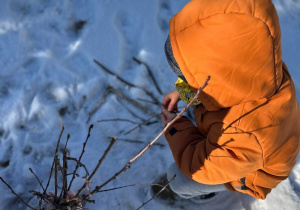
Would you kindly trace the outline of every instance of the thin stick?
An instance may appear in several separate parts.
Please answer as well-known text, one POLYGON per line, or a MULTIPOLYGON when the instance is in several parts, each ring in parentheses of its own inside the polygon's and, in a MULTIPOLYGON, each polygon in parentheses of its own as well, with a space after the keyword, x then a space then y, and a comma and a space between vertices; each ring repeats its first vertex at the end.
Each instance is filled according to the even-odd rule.
POLYGON ((127 185, 113 188, 104 190, 97 191, 100 193, 100 192, 104 192, 111 191, 124 188, 136 186, 159 186, 163 188, 165 186, 158 184, 130 184, 132 185, 127 185))
POLYGON ((6 183, 4 179, 1 177, 0 178, 0 179, 11 191, 18 199, 28 207, 31 209, 36 210, 38 210, 34 208, 27 203, 13 190, 8 183, 6 183))
MULTIPOLYGON (((115 137, 114 136, 111 140, 110 144, 109 145, 100 159, 98 163, 92 173, 88 178, 87 181, 91 181, 92 177, 93 177, 100 167, 102 163, 111 149, 115 142, 116 142, 117 138, 115 137)), ((77 196, 79 195, 81 191, 85 188, 86 184, 85 182, 84 184, 78 191, 76 195, 77 196)))
POLYGON ((60 194, 59 199, 64 198, 66 198, 67 194, 67 178, 68 180, 67 174, 68 170, 67 155, 67 145, 70 138, 71 137, 70 134, 68 134, 63 153, 63 164, 62 173, 63 183, 63 187, 60 194))
POLYGON ((86 173, 87 174, 83 177, 85 177, 89 176, 89 173, 85 165, 81 162, 75 158, 71 157, 68 157, 65 159, 75 161, 79 167, 83 167, 85 169, 86 173))
POLYGON ((56 201, 55 203, 54 197, 47 194, 43 194, 39 192, 35 191, 28 191, 31 193, 35 196, 36 196, 41 199, 45 202, 48 203, 50 203, 58 209, 61 207, 56 201))
POLYGON ((150 68, 146 63, 141 61, 135 57, 133 57, 133 60, 139 64, 143 64, 146 68, 150 77, 152 80, 157 90, 160 94, 161 95, 163 95, 161 90, 158 85, 158 84, 155 79, 155 77, 154 77, 152 72, 150 68))
POLYGON ((156 194, 150 199, 146 202, 141 205, 137 210, 141 209, 143 207, 148 203, 157 197, 161 192, 165 190, 168 185, 175 179, 176 175, 176 173, 169 182, 156 194))
POLYGON ((58 173, 58 167, 56 166, 60 165, 60 162, 58 158, 58 154, 55 154, 55 159, 54 157, 55 161, 54 174, 55 181, 54 179, 55 183, 55 190, 54 199, 58 198, 57 197, 58 183, 57 177, 58 173))
POLYGON ((90 136, 91 129, 93 128, 93 124, 91 124, 89 128, 88 134, 82 148, 82 151, 79 158, 74 171, 73 174, 72 178, 68 187, 68 191, 70 190, 73 182, 75 178, 77 170, 79 167, 79 163, 81 163, 81 160, 83 155, 85 151, 85 148, 88 140, 90 136))
POLYGON ((29 168, 29 170, 35 177, 39 183, 43 190, 44 192, 45 189, 42 184, 40 180, 37 176, 33 171, 32 168, 29 168))
POLYGON ((201 88, 199 88, 193 99, 188 103, 186 107, 184 107, 181 111, 172 121, 168 123, 160 134, 150 143, 136 156, 129 161, 133 162, 137 159, 144 154, 145 151, 157 141, 174 123, 174 122, 178 120, 188 108, 192 106, 194 102, 198 97, 199 95, 206 86, 210 78, 208 75, 204 84, 201 88))
POLYGON ((100 186, 96 186, 95 189, 89 194, 92 195, 100 190, 100 189, 109 183, 113 180, 116 179, 117 176, 128 169, 132 163, 144 154, 144 152, 156 142, 157 142, 160 137, 169 129, 174 122, 178 120, 189 107, 192 106, 193 103, 197 98, 202 91, 206 86, 210 78, 209 75, 206 79, 206 80, 202 87, 198 89, 198 90, 191 102, 185 107, 182 110, 171 122, 167 124, 161 133, 150 143, 143 149, 134 157, 130 159, 130 160, 125 166, 109 179, 101 185, 100 186))
POLYGON ((62 136, 62 134, 64 130, 64 126, 62 121, 60 118, 61 126, 61 132, 60 132, 56 147, 56 149, 53 161, 51 168, 49 177, 48 182, 45 189, 43 193, 46 194, 46 192, 49 186, 52 174, 54 167, 56 164, 55 165, 56 156, 58 152, 58 148, 60 143, 60 140, 62 136))
MULTIPOLYGON (((123 141, 133 143, 145 144, 145 142, 140 140, 129 139, 123 138, 118 138, 119 141, 123 141)), ((163 147, 166 145, 159 143, 157 143, 152 146, 158 146, 163 147)), ((111 139, 113 137, 107 137, 111 139)))

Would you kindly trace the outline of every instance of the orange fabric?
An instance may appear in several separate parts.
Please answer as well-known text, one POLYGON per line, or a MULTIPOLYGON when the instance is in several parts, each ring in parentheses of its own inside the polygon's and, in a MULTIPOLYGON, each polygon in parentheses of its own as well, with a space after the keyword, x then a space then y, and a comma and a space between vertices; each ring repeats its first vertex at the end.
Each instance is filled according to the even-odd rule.
POLYGON ((207 76, 211 77, 210 81, 199 98, 203 105, 194 108, 196 127, 188 119, 183 118, 174 123, 174 128, 178 131, 171 136, 168 132, 166 135, 176 163, 185 174, 197 181, 206 184, 216 184, 225 183, 229 189, 249 194, 257 198, 264 199, 269 192, 281 181, 287 178, 296 161, 300 146, 300 114, 294 86, 287 68, 281 59, 281 36, 279 22, 275 8, 270 0, 192 0, 183 9, 170 20, 170 30, 169 34, 174 56, 190 86, 196 89, 202 86, 207 76))

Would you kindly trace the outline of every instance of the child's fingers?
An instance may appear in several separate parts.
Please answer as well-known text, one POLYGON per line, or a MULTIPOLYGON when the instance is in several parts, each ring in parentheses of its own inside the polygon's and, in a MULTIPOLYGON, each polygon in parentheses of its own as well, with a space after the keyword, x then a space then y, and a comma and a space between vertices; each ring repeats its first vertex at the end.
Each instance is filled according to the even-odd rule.
POLYGON ((171 100, 171 98, 170 98, 166 96, 166 98, 165 96, 162 103, 164 108, 167 108, 171 100))
POLYGON ((169 102, 168 111, 170 112, 178 110, 177 109, 177 101, 173 99, 174 100, 171 100, 170 104, 169 102))

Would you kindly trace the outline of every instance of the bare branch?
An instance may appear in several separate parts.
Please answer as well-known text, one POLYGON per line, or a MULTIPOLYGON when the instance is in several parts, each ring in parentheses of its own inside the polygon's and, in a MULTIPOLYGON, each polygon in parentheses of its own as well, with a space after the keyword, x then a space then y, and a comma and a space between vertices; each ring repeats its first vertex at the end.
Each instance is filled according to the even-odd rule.
POLYGON ((60 167, 58 167, 60 164, 60 162, 58 158, 58 154, 56 152, 54 160, 55 162, 54 172, 55 190, 54 198, 57 198, 58 182, 57 178, 58 172, 58 168, 60 167))
MULTIPOLYGON (((131 139, 121 138, 118 137, 119 142, 120 141, 123 141, 133 143, 145 144, 145 142, 144 141, 131 139)), ((158 146, 163 147, 166 145, 159 143, 157 143, 152 146, 158 146)), ((111 139, 113 137, 107 137, 111 139)))
POLYGON ((89 175, 89 173, 85 165, 81 162, 75 158, 72 157, 68 157, 65 159, 75 161, 77 163, 78 167, 83 167, 85 170, 86 171, 86 175, 84 177, 90 176, 89 175))
POLYGON ((145 151, 157 141, 174 123, 174 122, 178 120, 188 108, 192 106, 194 102, 198 97, 199 95, 206 86, 210 78, 209 75, 206 79, 206 80, 202 87, 198 89, 198 90, 194 97, 187 106, 183 108, 179 114, 170 122, 166 125, 162 132, 151 142, 137 155, 130 160, 131 163, 135 161, 137 159, 144 154, 145 151))
MULTIPOLYGON (((116 142, 117 138, 115 137, 114 136, 111 140, 111 141, 109 145, 100 159, 98 163, 92 173, 88 178, 87 181, 91 181, 92 177, 93 177, 100 167, 102 163, 111 149, 115 142, 116 142)), ((81 191, 85 188, 86 184, 86 182, 78 191, 76 195, 77 196, 79 195, 81 191)))
POLYGON ((137 210, 141 209, 143 207, 148 203, 157 197, 161 192, 165 190, 168 185, 175 179, 176 175, 176 173, 169 182, 156 194, 150 199, 146 202, 141 205, 137 210))
MULTIPOLYGON (((104 192, 111 191, 124 188, 136 186, 159 186, 163 188, 165 186, 163 186, 159 184, 130 184, 132 185, 127 185, 113 188, 104 190, 97 191, 100 193, 100 192, 104 192)), ((167 191, 169 190, 167 189, 166 189, 167 191)))
POLYGON ((79 158, 74 171, 73 174, 72 178, 68 187, 68 191, 70 190, 73 182, 75 178, 77 170, 79 167, 79 163, 81 163, 81 161, 83 154, 84 154, 86 145, 88 140, 90 136, 91 129, 93 128, 93 124, 91 124, 89 128, 88 134, 82 148, 82 151, 79 158))
POLYGON ((36 210, 38 209, 36 209, 31 206, 26 202, 12 189, 9 184, 5 182, 5 181, 1 176, 0 179, 11 191, 18 199, 28 207, 31 209, 36 210))
POLYGON ((35 177, 39 183, 43 190, 44 192, 45 189, 42 184, 38 177, 37 176, 33 171, 32 168, 29 168, 29 170, 35 177))
POLYGON ((56 202, 55 201, 53 198, 53 196, 43 193, 42 193, 35 191, 28 191, 31 193, 35 196, 36 196, 42 200, 47 203, 50 203, 57 208, 60 208, 60 205, 56 202))
POLYGON ((62 175, 63 183, 63 187, 60 194, 59 199, 64 198, 67 196, 67 177, 68 179, 67 174, 68 170, 67 155, 67 145, 70 138, 71 137, 70 134, 68 134, 63 153, 63 162, 62 175))
POLYGON ((56 157, 58 152, 58 148, 60 143, 61 137, 64 130, 64 126, 62 120, 60 120, 61 124, 61 132, 60 132, 56 147, 56 149, 53 161, 51 168, 49 177, 48 182, 46 186, 46 188, 45 188, 43 193, 45 194, 49 186, 53 170, 55 165, 56 165, 55 162, 55 161, 57 157, 56 157))
POLYGON ((141 61, 135 57, 133 57, 133 60, 139 64, 143 64, 146 68, 150 77, 152 80, 156 88, 160 95, 163 95, 161 90, 158 85, 158 84, 155 79, 155 77, 154 77, 152 72, 150 68, 146 63, 141 61))

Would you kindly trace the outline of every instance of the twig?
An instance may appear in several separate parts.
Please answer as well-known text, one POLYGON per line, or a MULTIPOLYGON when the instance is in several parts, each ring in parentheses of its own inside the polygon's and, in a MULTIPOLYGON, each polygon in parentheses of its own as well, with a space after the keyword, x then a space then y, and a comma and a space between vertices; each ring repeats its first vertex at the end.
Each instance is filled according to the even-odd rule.
POLYGON ((85 148, 88 140, 90 136, 91 129, 93 128, 93 124, 92 123, 89 127, 88 135, 87 136, 82 148, 82 151, 79 158, 74 171, 73 174, 72 178, 68 187, 68 191, 70 190, 73 182, 75 178, 78 167, 79 169, 79 164, 81 161, 83 155, 85 151, 85 148))
POLYGON ((85 177, 89 176, 89 173, 85 165, 81 162, 75 158, 71 157, 68 157, 65 159, 75 161, 77 163, 78 167, 83 167, 85 169, 86 173, 87 174, 83 177, 85 177))
MULTIPOLYGON (((102 163, 111 149, 115 142, 116 142, 117 138, 115 137, 114 136, 111 140, 110 144, 109 145, 100 159, 98 163, 92 173, 88 178, 87 181, 91 181, 92 177, 93 177, 100 167, 102 163)), ((81 191, 85 188, 86 184, 85 182, 84 184, 78 191, 76 195, 77 196, 79 195, 81 191)))
POLYGON ((63 183, 63 187, 60 194, 59 199, 61 199, 63 195, 63 197, 64 199, 67 195, 67 177, 68 179, 67 174, 68 170, 67 157, 67 145, 70 138, 71 137, 70 134, 68 134, 63 153, 63 164, 62 173, 63 183))
POLYGON ((168 185, 175 179, 176 175, 176 173, 172 178, 160 191, 147 201, 140 206, 137 210, 141 209, 143 207, 148 203, 157 197, 161 192, 165 190, 168 185))
POLYGON ((153 74, 150 68, 146 63, 139 60, 135 57, 133 57, 133 60, 139 64, 143 64, 146 68, 150 77, 152 80, 157 90, 160 94, 161 95, 163 95, 162 92, 157 83, 154 76, 153 75, 153 74))
MULTIPOLYGON (((68 173, 67 176, 74 175, 74 173, 68 173)), ((79 174, 75 174, 76 178, 77 177, 81 176, 79 174)))
POLYGON ((174 122, 178 120, 189 107, 193 105, 194 101, 198 98, 199 95, 206 86, 210 78, 209 75, 206 79, 206 80, 202 87, 198 89, 198 90, 194 97, 181 111, 172 121, 168 123, 160 134, 150 143, 141 151, 138 155, 131 159, 131 162, 133 162, 138 158, 143 155, 146 150, 151 146, 167 131, 174 123, 174 122))
MULTIPOLYGON (((143 141, 130 139, 122 138, 118 138, 119 141, 123 141, 132 143, 136 143, 145 144, 145 142, 143 141)), ((157 146, 164 147, 165 145, 160 143, 156 143, 156 144, 152 146, 157 146)), ((113 137, 109 137, 107 138, 111 138, 113 137)))
POLYGON ((137 186, 159 186, 163 188, 165 186, 163 186, 159 184, 130 184, 132 185, 127 185, 119 187, 111 188, 112 189, 101 190, 97 192, 101 193, 99 192, 104 192, 111 191, 124 188, 128 187, 137 186))
POLYGON ((35 191, 28 191, 31 193, 36 196, 42 200, 47 203, 50 203, 58 209, 60 208, 60 205, 56 202, 55 201, 53 198, 54 197, 47 194, 42 193, 35 191))
POLYGON ((57 142, 56 149, 53 161, 51 168, 49 177, 48 182, 45 189, 43 193, 46 194, 46 192, 49 186, 53 170, 55 165, 56 165, 55 163, 57 156, 56 158, 58 151, 58 149, 60 142, 61 137, 64 130, 64 126, 62 120, 60 120, 61 124, 61 131, 57 142))
POLYGON ((31 209, 36 210, 38 210, 34 208, 27 203, 13 190, 8 183, 6 183, 4 179, 1 177, 0 178, 0 179, 11 191, 18 199, 28 207, 31 209))
POLYGON ((32 168, 29 168, 29 170, 35 177, 39 183, 43 190, 44 192, 45 189, 42 184, 40 180, 37 176, 33 171, 32 168))
POLYGON ((202 91, 206 86, 210 78, 209 75, 206 79, 206 80, 202 87, 198 89, 198 90, 194 97, 188 105, 182 109, 182 110, 171 122, 167 124, 161 133, 150 143, 143 149, 134 157, 130 159, 130 160, 125 166, 109 179, 101 185, 100 186, 96 186, 95 189, 89 194, 92 195, 100 190, 100 189, 109 183, 113 180, 116 179, 117 176, 128 169, 132 163, 144 154, 144 152, 156 142, 157 142, 160 137, 168 130, 175 121, 179 119, 182 115, 193 103, 197 98, 202 91))
POLYGON ((152 98, 152 100, 156 101, 158 104, 159 102, 156 98, 151 92, 144 88, 133 84, 125 80, 115 73, 110 70, 105 66, 95 59, 94 58, 94 62, 103 69, 103 70, 111 75, 115 76, 118 80, 131 87, 140 89, 144 91, 148 96, 152 98))
POLYGON ((58 167, 60 164, 60 162, 58 158, 58 154, 56 153, 54 158, 55 160, 54 175, 55 181, 54 179, 55 183, 55 190, 54 199, 58 198, 57 197, 58 183, 57 177, 58 173, 58 168, 60 167, 58 167))

